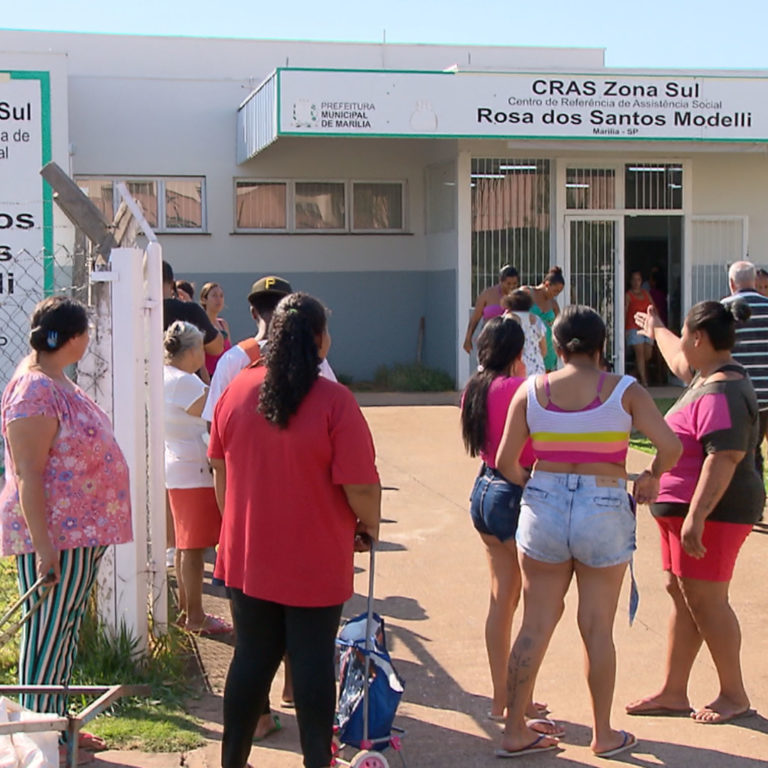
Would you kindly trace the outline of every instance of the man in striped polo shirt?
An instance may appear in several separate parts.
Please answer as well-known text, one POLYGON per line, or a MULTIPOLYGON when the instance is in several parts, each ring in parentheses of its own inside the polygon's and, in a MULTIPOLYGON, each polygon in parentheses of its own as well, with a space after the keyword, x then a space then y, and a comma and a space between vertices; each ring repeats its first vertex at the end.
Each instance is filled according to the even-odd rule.
POLYGON ((757 468, 762 477, 763 467, 762 442, 768 428, 768 297, 763 296, 756 291, 756 268, 750 261, 738 261, 730 266, 728 275, 731 295, 721 300, 724 305, 739 299, 747 303, 752 311, 748 321, 736 328, 736 343, 732 353, 733 358, 747 369, 757 396, 760 411, 759 416, 760 442, 757 453, 757 468))

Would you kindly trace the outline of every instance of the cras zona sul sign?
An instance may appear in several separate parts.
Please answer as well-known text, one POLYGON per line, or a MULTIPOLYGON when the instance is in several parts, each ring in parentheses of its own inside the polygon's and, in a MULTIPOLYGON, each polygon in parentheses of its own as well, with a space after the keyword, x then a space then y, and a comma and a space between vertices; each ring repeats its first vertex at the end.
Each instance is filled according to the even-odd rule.
POLYGON ((589 75, 541 74, 507 74, 293 69, 278 69, 278 135, 335 135, 350 136, 538 138, 748 141, 768 141, 768 78, 700 76, 629 75, 604 73, 589 75))

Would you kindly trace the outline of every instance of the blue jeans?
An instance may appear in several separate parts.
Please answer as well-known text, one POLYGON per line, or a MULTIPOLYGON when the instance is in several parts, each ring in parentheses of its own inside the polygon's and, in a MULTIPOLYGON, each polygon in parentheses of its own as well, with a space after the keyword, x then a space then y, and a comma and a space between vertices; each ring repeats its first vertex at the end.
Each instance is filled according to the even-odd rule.
POLYGON ((522 490, 520 486, 508 482, 498 471, 483 464, 474 485, 470 499, 470 513, 474 526, 480 533, 494 536, 503 542, 515 536, 517 530, 522 490))
POLYGON ((588 475, 536 471, 523 490, 516 540, 519 548, 533 559, 549 563, 558 563, 573 559, 591 567, 607 567, 630 561, 636 546, 635 540, 636 522, 632 501, 626 490, 626 481, 622 479, 588 475))

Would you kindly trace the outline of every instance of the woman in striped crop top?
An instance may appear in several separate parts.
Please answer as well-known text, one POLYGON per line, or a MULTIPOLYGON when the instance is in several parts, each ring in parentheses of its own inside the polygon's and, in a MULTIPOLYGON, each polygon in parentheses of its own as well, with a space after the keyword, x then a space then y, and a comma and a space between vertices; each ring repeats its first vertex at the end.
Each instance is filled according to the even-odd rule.
POLYGON ((557 748, 556 740, 536 734, 525 725, 524 713, 530 689, 562 611, 572 577, 576 574, 579 599, 578 621, 588 660, 588 680, 594 717, 591 747, 596 756, 609 757, 637 744, 633 734, 612 729, 610 719, 616 666, 612 630, 622 580, 635 547, 635 518, 631 499, 627 493, 625 462, 630 431, 634 428, 644 433, 658 449, 652 467, 635 482, 635 500, 645 503, 655 500, 660 475, 676 463, 682 447, 647 393, 632 377, 602 373, 598 367, 605 340, 605 325, 597 313, 588 307, 573 305, 564 309, 553 327, 553 336, 564 367, 548 375, 531 377, 512 399, 497 457, 497 468, 509 479, 524 486, 516 540, 520 555, 524 589, 524 612, 522 625, 510 655, 508 716, 499 756, 557 748), (520 465, 521 448, 530 437, 536 461, 531 475, 520 465))

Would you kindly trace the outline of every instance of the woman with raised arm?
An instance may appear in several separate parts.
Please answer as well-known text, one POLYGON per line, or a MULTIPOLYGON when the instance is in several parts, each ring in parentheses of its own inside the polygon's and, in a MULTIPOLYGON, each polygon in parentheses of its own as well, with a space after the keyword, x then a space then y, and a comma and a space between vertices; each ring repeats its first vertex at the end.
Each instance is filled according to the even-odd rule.
POLYGON ((522 625, 510 653, 508 714, 499 757, 511 757, 558 748, 557 740, 529 729, 525 715, 535 678, 564 607, 564 597, 575 575, 578 589, 578 625, 586 651, 588 684, 593 708, 592 752, 598 756, 610 757, 637 744, 634 735, 611 727, 611 713, 616 665, 612 631, 621 584, 635 548, 635 513, 627 488, 625 463, 631 429, 640 429, 658 449, 650 469, 641 475, 634 487, 636 501, 644 503, 655 500, 660 476, 678 460, 681 444, 664 421, 649 394, 632 377, 615 375, 599 370, 606 326, 595 311, 585 306, 572 305, 565 308, 553 326, 555 341, 564 366, 554 373, 530 377, 513 397, 497 457, 497 469, 513 482, 524 486, 516 538, 523 580, 524 606, 522 625), (522 450, 530 437, 536 462, 532 474, 521 464, 522 450))
POLYGON ((672 600, 664 683, 658 692, 630 703, 625 710, 631 715, 676 715, 689 713, 698 724, 722 724, 753 713, 743 681, 740 658, 740 625, 727 597, 737 554, 762 512, 765 498, 763 483, 755 468, 755 452, 758 448, 758 403, 746 370, 732 359, 736 322, 749 319, 749 306, 738 300, 726 305, 711 300, 694 305, 686 316, 681 339, 662 325, 654 308, 636 318, 644 333, 655 340, 671 371, 688 385, 666 416, 666 421, 682 441, 683 455, 672 470, 662 477, 658 496, 651 508, 661 535, 662 568, 667 572, 667 590, 672 600), (688 694, 689 675, 702 644, 706 644, 714 661, 719 681, 719 694, 706 705, 692 711, 688 694))
POLYGON ((216 573, 229 588, 237 640, 224 691, 223 768, 243 768, 247 763, 256 724, 265 707, 273 675, 286 651, 292 669, 295 704, 305 768, 326 768, 332 764, 331 746, 336 694, 334 663, 335 638, 343 604, 353 594, 353 552, 362 537, 378 538, 381 492, 370 431, 352 393, 344 386, 319 376, 318 366, 330 347, 325 308, 315 299, 299 292, 283 297, 273 315, 265 357, 242 371, 221 395, 214 412, 209 449, 218 497, 224 510, 216 573))
MULTIPOLYGON (((503 723, 507 696, 507 664, 510 650, 512 621, 520 597, 521 581, 515 537, 520 507, 521 487, 508 481, 496 468, 496 454, 511 398, 524 381, 526 370, 522 360, 525 335, 516 317, 504 316, 488 321, 478 339, 478 360, 481 368, 468 382, 462 398, 461 413, 462 437, 470 456, 481 456, 482 464, 470 498, 470 513, 473 524, 485 547, 490 570, 490 601, 485 627, 485 638, 493 689, 493 695, 489 719, 503 723)), ((532 729, 549 734, 561 734, 556 724, 544 718, 545 706, 531 703, 527 710, 528 724, 532 729)), ((526 468, 533 466, 533 455, 530 445, 526 444, 521 461, 526 468)))

